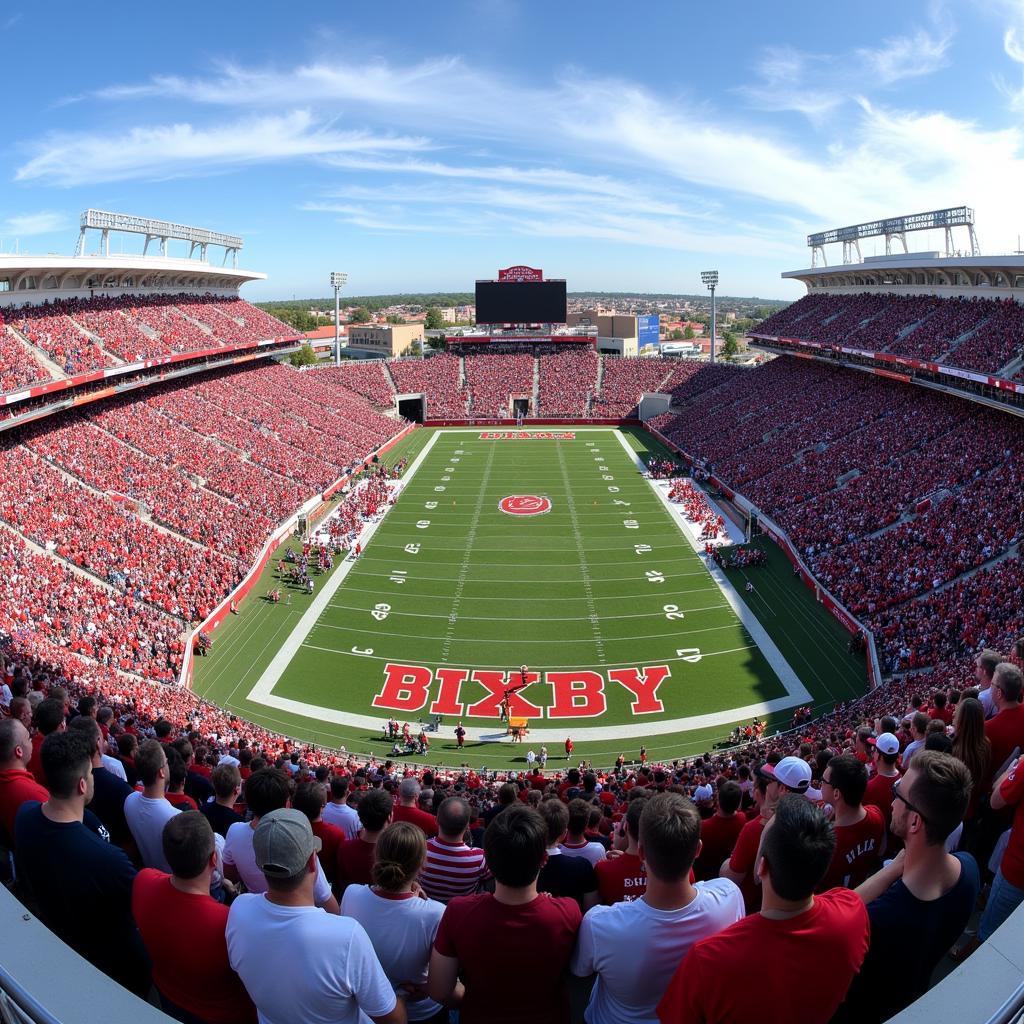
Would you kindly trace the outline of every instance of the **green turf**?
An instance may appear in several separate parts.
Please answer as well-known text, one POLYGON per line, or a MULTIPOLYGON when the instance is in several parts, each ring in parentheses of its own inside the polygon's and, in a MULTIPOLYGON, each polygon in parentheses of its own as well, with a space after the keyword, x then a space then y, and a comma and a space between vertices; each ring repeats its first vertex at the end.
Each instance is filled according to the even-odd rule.
MULTIPOLYGON (((729 724, 645 737, 644 723, 726 711, 784 695, 782 684, 611 430, 577 431, 575 440, 481 441, 478 431, 443 432, 400 498, 275 685, 274 696, 384 720, 389 712, 371 707, 388 662, 419 666, 511 670, 525 662, 540 673, 581 668, 606 674, 615 667, 668 665, 672 674, 658 690, 665 712, 646 718, 632 717, 628 690, 606 678, 603 716, 555 721, 532 716, 533 727, 565 731, 628 724, 633 737, 577 741, 577 754, 603 764, 646 743, 652 758, 697 752, 728 734, 729 724), (550 496, 552 511, 534 518, 509 517, 497 509, 501 497, 523 493, 550 496), (676 651, 700 648, 700 663, 686 663, 676 651), (651 582, 648 573, 661 573, 665 582, 651 582), (420 544, 417 554, 406 552, 406 544, 420 544)), ((219 629, 212 657, 197 661, 195 690, 270 727, 321 743, 386 755, 378 730, 329 722, 252 702, 245 698, 310 603, 305 594, 294 593, 290 607, 249 598, 239 616, 219 629)), ((863 664, 845 654, 846 635, 790 573, 784 556, 773 548, 769 566, 749 571, 758 585, 751 607, 818 703, 847 698, 863 690, 863 664)), ((437 740, 430 759, 450 763, 504 765, 521 761, 527 748, 483 742, 458 753, 453 740, 437 740)), ((387 457, 414 456, 430 439, 431 430, 417 430, 387 457)), ((633 449, 661 454, 660 447, 640 430, 625 433, 633 449)), ((523 693, 543 708, 552 702, 552 688, 540 680, 523 693)), ((484 697, 487 689, 470 680, 461 687, 465 705, 484 697)), ((466 726, 498 733, 498 721, 463 716, 466 726)), ((792 712, 780 712, 771 724, 787 723, 792 712)), ((269 575, 253 592, 260 595, 272 584, 269 575)), ((419 715, 396 712, 396 718, 415 722, 419 715)))

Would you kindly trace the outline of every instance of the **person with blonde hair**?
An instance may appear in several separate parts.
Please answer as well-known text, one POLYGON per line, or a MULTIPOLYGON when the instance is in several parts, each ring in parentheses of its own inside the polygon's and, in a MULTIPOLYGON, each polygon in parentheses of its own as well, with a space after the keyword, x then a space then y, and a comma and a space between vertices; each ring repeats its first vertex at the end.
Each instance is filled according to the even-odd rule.
POLYGON ((405 1004, 409 1021, 448 1022, 448 1009, 426 996, 426 984, 431 950, 445 905, 423 897, 416 879, 426 859, 427 841, 422 829, 410 822, 394 822, 385 828, 377 840, 371 885, 349 885, 342 899, 341 913, 358 921, 368 934, 387 977, 405 1004))

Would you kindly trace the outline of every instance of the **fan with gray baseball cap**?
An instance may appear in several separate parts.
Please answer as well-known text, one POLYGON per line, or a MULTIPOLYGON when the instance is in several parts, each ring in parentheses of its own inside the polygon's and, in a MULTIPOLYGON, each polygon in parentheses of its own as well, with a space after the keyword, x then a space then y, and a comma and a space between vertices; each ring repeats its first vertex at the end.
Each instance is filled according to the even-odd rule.
POLYGON ((322 848, 321 840, 312 833, 310 822, 303 812, 289 808, 283 808, 269 813, 262 818, 253 835, 253 848, 257 865, 269 881, 277 879, 288 879, 300 874, 308 864, 311 856, 322 848))
POLYGON ((318 870, 315 855, 321 845, 304 813, 285 807, 263 815, 254 831, 252 843, 255 862, 266 878, 270 889, 265 893, 245 893, 236 898, 229 912, 226 935, 230 967, 237 972, 257 1008, 261 1024, 289 1024, 294 1021, 330 1021, 339 1024, 358 1024, 368 1017, 377 1024, 405 1024, 406 1015, 363 927, 353 919, 326 912, 314 904, 314 885, 318 870), (281 951, 288 950, 288 956, 282 960, 281 951))

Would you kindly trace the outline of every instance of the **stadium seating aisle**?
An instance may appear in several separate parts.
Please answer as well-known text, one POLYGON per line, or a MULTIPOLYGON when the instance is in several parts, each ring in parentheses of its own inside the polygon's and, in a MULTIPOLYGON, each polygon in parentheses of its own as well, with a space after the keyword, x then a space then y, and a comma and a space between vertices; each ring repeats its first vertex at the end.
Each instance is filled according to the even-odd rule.
POLYGON ((0 393, 7 393, 37 383, 51 379, 50 375, 42 364, 33 357, 29 350, 5 325, 4 313, 0 309, 0 393))
POLYGON ((598 356, 593 350, 556 352, 539 356, 539 376, 540 406, 538 416, 549 417, 583 418, 589 414, 589 401, 597 389, 598 356))
POLYGON ((482 353, 465 356, 465 377, 470 400, 471 414, 475 417, 491 417, 504 418, 510 416, 509 397, 514 394, 532 398, 535 359, 531 355, 519 354, 490 354, 482 353))

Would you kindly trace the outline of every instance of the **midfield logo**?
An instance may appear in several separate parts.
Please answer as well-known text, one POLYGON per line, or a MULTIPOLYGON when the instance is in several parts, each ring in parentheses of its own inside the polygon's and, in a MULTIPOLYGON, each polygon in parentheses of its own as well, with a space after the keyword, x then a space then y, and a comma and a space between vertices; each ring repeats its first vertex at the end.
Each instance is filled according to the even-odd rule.
POLYGON ((535 516, 549 512, 552 507, 552 502, 548 497, 533 495, 514 495, 503 498, 498 504, 499 510, 509 515, 518 516, 535 516))

